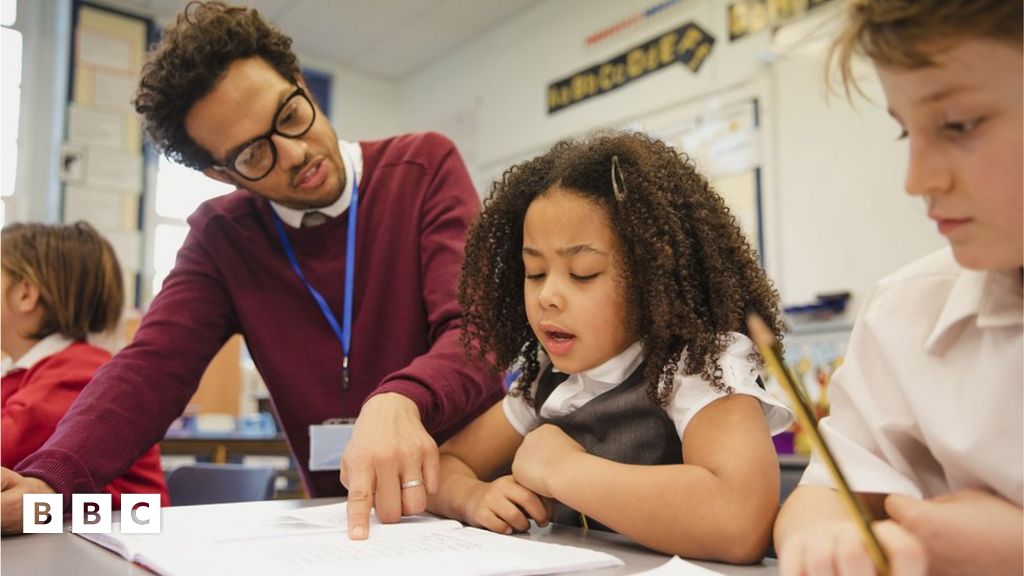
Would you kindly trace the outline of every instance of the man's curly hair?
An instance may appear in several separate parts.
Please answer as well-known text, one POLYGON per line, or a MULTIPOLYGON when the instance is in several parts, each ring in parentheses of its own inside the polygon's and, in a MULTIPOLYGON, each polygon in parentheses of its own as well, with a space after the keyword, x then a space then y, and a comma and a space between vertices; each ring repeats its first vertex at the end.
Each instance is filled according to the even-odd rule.
POLYGON ((193 105, 212 91, 229 66, 237 60, 252 57, 261 57, 286 79, 296 79, 300 73, 299 61, 291 49, 292 40, 264 20, 255 9, 236 7, 215 1, 211 2, 191 2, 177 17, 176 22, 166 29, 161 40, 153 47, 143 68, 139 87, 134 99, 135 110, 143 117, 146 133, 156 147, 174 161, 198 170, 207 169, 215 160, 185 132, 184 118, 193 105))
POLYGON ((675 373, 699 374, 717 389, 728 393, 717 358, 731 342, 730 332, 746 333, 745 317, 754 311, 761 316, 779 339, 783 333, 777 293, 759 265, 756 255, 724 202, 689 161, 662 142, 642 134, 615 132, 596 134, 583 141, 562 140, 543 155, 510 167, 493 185, 482 212, 469 231, 458 296, 465 315, 460 341, 469 357, 487 362, 497 371, 519 366, 522 374, 514 391, 532 404, 530 385, 538 377, 540 345, 528 322, 524 298, 524 266, 521 253, 525 215, 530 204, 556 186, 596 202, 604 208, 620 245, 629 331, 642 343, 649 397, 663 407, 670 401, 675 373), (615 158, 622 178, 617 181, 623 199, 617 199, 613 186, 612 165, 615 158), (685 350, 683 366, 678 363, 685 350))

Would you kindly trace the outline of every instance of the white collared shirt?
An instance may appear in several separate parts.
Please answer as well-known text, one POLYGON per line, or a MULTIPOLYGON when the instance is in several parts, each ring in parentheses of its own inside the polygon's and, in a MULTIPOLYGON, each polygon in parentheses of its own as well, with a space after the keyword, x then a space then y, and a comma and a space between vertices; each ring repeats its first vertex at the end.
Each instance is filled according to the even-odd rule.
POLYGON ((59 353, 75 342, 65 337, 59 333, 54 333, 40 340, 16 361, 12 361, 9 357, 5 357, 2 366, 0 366, 0 376, 5 376, 9 373, 19 370, 27 370, 43 359, 58 353, 59 353))
MULTIPOLYGON (((642 346, 638 341, 610 360, 592 369, 571 375, 555 388, 541 407, 540 415, 519 396, 506 395, 503 401, 503 410, 508 421, 523 436, 540 425, 541 417, 552 418, 572 413, 592 399, 616 387, 628 378, 643 361, 642 346)), ((754 345, 746 336, 734 332, 732 344, 720 355, 719 364, 722 369, 722 382, 736 393, 754 396, 759 400, 772 434, 784 431, 793 420, 789 409, 757 384, 758 369, 750 360, 754 345)), ((674 424, 681 441, 687 425, 700 410, 727 394, 717 390, 699 375, 685 375, 680 372, 674 378, 675 387, 671 402, 664 409, 674 424)), ((541 350, 539 358, 542 375, 551 360, 541 350)), ((532 385, 532 392, 536 392, 540 377, 532 385)))
MULTIPOLYGON (((339 145, 342 153, 345 175, 345 187, 338 199, 330 205, 314 210, 324 214, 330 218, 334 218, 344 213, 350 204, 354 189, 354 185, 363 174, 363 159, 360 145, 356 142, 348 142, 339 140, 339 145)), ((287 207, 275 202, 271 202, 272 207, 284 223, 293 228, 300 228, 304 214, 313 210, 300 210, 287 207)))
MULTIPOLYGON (((1020 506, 1024 497, 1024 394, 1024 311, 1020 270, 984 272, 966 270, 957 265, 950 249, 941 250, 916 262, 880 282, 865 303, 852 335, 844 364, 837 371, 830 386, 831 414, 819 426, 852 488, 858 492, 904 494, 917 497, 932 497, 970 487, 989 489, 1020 506)), ((814 457, 801 482, 833 485, 823 464, 814 457)))

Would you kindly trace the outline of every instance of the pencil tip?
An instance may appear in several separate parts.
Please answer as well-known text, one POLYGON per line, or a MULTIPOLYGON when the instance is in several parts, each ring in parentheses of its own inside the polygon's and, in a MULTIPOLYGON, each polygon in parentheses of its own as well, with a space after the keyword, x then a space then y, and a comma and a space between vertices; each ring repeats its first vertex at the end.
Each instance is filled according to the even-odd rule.
POLYGON ((759 346, 772 346, 774 342, 773 334, 764 321, 757 313, 752 313, 747 316, 747 326, 752 340, 759 346))

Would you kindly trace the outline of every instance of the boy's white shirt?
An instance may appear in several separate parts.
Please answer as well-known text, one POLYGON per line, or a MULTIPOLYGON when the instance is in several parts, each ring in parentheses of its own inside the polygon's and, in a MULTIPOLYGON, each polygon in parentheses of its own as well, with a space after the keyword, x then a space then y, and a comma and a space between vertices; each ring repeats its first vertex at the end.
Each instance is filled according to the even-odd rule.
MULTIPOLYGON (((638 342, 599 366, 577 374, 573 374, 555 389, 541 407, 540 415, 519 396, 506 395, 503 401, 503 411, 510 424, 523 436, 541 424, 541 417, 552 418, 565 415, 575 411, 597 396, 614 388, 626 380, 643 361, 642 345, 638 342)), ((758 369, 750 360, 753 349, 753 342, 743 334, 733 333, 733 343, 720 355, 719 364, 722 369, 722 380, 725 385, 732 387, 735 393, 753 396, 759 400, 772 434, 784 431, 793 421, 792 413, 784 404, 757 385, 758 369)), ((664 411, 674 423, 680 439, 689 423, 700 410, 726 394, 715 389, 699 375, 685 375, 680 372, 674 378, 675 387, 671 401, 664 411)), ((542 350, 539 357, 542 374, 551 361, 542 350)), ((536 392, 538 381, 532 383, 532 390, 536 392)))
MULTIPOLYGON (((361 146, 356 142, 348 142, 339 140, 339 145, 342 152, 346 185, 338 199, 330 205, 315 210, 322 213, 331 218, 335 218, 345 212, 350 205, 357 173, 361 179, 363 172, 363 160, 361 146)), ((287 207, 275 202, 270 202, 272 207, 284 223, 293 228, 299 228, 305 214, 314 210, 299 210, 287 207)))
POLYGON ((54 333, 40 340, 16 361, 12 361, 9 357, 5 357, 0 368, 0 376, 5 376, 9 373, 18 370, 28 370, 38 362, 46 358, 62 351, 72 344, 74 340, 65 337, 59 333, 54 333))
MULTIPOLYGON (((1021 506, 1024 495, 1024 393, 1024 311, 1020 271, 984 272, 961 269, 948 248, 919 260, 881 281, 865 303, 853 331, 845 361, 834 376, 830 390, 831 416, 822 420, 820 428, 851 487, 858 492, 904 494, 917 497, 932 497, 969 487, 986 488, 1021 506)), ((813 457, 801 483, 832 485, 831 479, 820 460, 813 457)))

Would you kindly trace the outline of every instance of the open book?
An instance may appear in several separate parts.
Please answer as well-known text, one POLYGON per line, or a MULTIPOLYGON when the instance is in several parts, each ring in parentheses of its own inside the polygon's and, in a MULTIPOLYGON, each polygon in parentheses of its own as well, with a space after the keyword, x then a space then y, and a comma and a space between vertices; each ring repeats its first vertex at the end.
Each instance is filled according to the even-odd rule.
POLYGON ((215 518, 207 506, 176 508, 173 515, 164 513, 162 534, 121 534, 119 523, 114 523, 110 534, 78 534, 156 573, 168 576, 243 574, 250 576, 265 574, 314 575, 395 574, 454 576, 526 575, 554 573, 622 566, 622 560, 603 552, 506 536, 464 526, 456 521, 424 516, 407 517, 397 524, 384 525, 371 518, 370 539, 363 541, 349 541, 346 532, 347 521, 344 503, 299 509, 284 514, 247 505, 221 505, 215 518))

